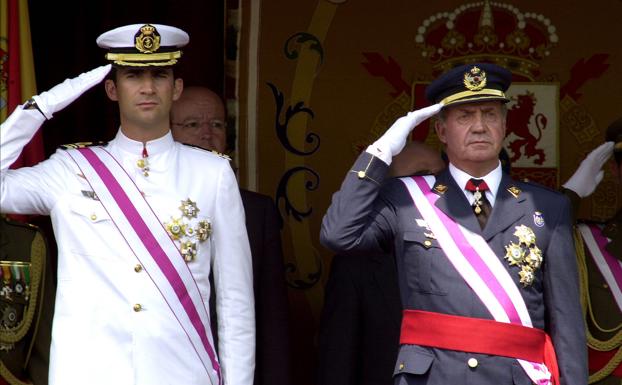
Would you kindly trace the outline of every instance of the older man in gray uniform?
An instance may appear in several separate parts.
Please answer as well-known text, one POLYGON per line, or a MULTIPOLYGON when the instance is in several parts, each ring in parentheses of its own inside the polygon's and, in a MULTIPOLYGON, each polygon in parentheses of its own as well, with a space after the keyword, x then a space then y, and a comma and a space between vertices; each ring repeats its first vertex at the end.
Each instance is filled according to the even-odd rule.
POLYGON ((490 64, 471 64, 453 68, 428 86, 427 98, 436 104, 402 117, 356 161, 324 217, 321 234, 322 243, 335 251, 362 250, 395 251, 401 297, 404 309, 400 340, 401 345, 394 373, 395 384, 585 384, 587 380, 585 341, 571 228, 570 202, 559 193, 534 184, 514 181, 502 170, 498 157, 505 134, 506 92, 512 76, 506 69, 490 64), (407 177, 385 181, 391 158, 401 151, 410 132, 418 123, 438 113, 436 132, 448 155, 449 167, 436 176, 407 177))

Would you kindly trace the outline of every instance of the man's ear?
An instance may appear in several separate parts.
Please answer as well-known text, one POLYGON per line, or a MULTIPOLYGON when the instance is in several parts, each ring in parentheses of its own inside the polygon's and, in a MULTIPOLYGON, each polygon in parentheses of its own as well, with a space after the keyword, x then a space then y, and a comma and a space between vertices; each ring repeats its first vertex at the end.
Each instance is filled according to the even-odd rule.
POLYGON ((177 101, 181 95, 183 91, 183 80, 182 78, 178 78, 174 80, 173 100, 173 101, 177 101))
POLYGON ((106 79, 104 83, 106 93, 110 100, 114 101, 118 101, 118 99, 116 85, 113 80, 109 79, 106 79))
POLYGON ((437 136, 441 142, 441 143, 445 144, 447 143, 445 135, 445 127, 442 123, 440 119, 436 119, 435 124, 435 129, 437 136))

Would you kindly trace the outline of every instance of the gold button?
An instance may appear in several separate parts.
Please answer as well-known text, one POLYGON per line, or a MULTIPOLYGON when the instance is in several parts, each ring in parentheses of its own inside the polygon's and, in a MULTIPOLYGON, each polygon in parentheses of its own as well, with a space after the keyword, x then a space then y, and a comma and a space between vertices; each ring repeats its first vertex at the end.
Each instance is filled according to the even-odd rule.
POLYGON ((142 266, 141 264, 137 264, 137 266, 136 264, 134 268, 135 272, 139 273, 138 272, 142 271, 142 266))
POLYGON ((95 214, 91 214, 90 219, 94 221, 98 218, 97 217, 95 214))
POLYGON ((428 240, 425 240, 424 242, 424 246, 428 248, 432 246, 432 242, 428 240))
POLYGON ((139 159, 137 162, 137 166, 140 168, 144 168, 145 167, 145 163, 143 159, 139 159))
POLYGON ((133 306, 133 310, 136 312, 138 312, 142 310, 142 306, 140 304, 136 304, 133 306))
POLYGON ((399 366, 399 371, 402 371, 405 367, 404 363, 400 363, 399 366))
POLYGON ((608 284, 604 283, 603 286, 604 289, 608 289, 609 288, 608 284))
POLYGON ((467 362, 468 366, 471 368, 476 368, 478 365, 478 360, 475 358, 470 358, 467 362))
POLYGON ((358 171, 357 174, 358 178, 362 179, 365 178, 366 174, 365 171, 358 171))

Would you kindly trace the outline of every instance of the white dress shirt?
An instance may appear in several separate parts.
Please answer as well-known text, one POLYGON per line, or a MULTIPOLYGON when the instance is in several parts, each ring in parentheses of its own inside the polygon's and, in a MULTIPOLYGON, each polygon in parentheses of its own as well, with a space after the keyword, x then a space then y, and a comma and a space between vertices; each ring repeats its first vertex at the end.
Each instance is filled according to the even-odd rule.
POLYGON ((498 166, 488 174, 480 178, 476 178, 461 170, 449 162, 449 169, 450 173, 456 182, 461 188, 470 204, 473 205, 475 200, 473 193, 465 188, 467 183, 471 178, 484 180, 490 190, 485 191, 486 197, 493 208, 494 206, 495 199, 502 177, 502 172, 501 163, 499 162, 498 166))

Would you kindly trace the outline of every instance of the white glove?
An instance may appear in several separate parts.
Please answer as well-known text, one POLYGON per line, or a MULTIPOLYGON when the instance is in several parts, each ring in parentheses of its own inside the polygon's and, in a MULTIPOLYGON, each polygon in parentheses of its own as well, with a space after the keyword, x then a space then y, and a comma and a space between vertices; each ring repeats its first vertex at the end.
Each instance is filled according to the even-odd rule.
POLYGON ((393 157, 401 152, 405 145, 409 134, 416 126, 425 120, 439 112, 443 106, 439 103, 421 109, 409 112, 404 116, 396 120, 390 128, 377 140, 367 148, 367 152, 378 157, 383 160, 386 164, 390 165, 393 157))
POLYGON ((604 164, 609 158, 613 154, 614 142, 610 141, 602 144, 595 149, 591 151, 581 163, 575 172, 563 186, 565 188, 573 191, 582 198, 589 196, 594 192, 598 184, 602 181, 604 174, 602 168, 604 164))
POLYGON ((71 79, 67 79, 49 90, 33 97, 39 109, 47 120, 51 119, 54 113, 60 111, 76 99, 83 93, 95 85, 102 81, 111 69, 111 64, 98 67, 90 71, 83 73, 77 77, 71 79))

